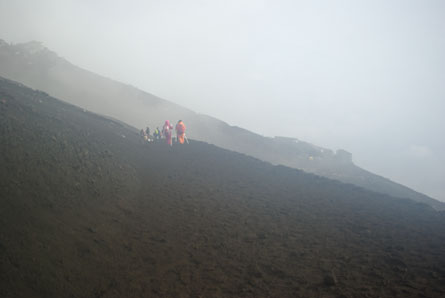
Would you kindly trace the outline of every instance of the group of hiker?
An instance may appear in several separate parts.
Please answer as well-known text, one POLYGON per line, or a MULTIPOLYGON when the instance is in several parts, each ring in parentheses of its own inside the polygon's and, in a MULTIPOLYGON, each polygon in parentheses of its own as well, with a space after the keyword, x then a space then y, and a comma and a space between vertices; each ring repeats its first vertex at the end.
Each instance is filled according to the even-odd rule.
MULTIPOLYGON (((153 133, 153 137, 150 133, 150 129, 148 126, 145 130, 141 128, 140 134, 142 138, 146 141, 151 142, 160 141, 161 139, 165 139, 166 143, 172 147, 173 141, 173 126, 168 119, 166 120, 161 131, 158 126, 153 133)), ((183 121, 179 120, 175 127, 176 137, 176 141, 180 144, 184 144, 184 142, 189 142, 185 134, 186 127, 183 121)))

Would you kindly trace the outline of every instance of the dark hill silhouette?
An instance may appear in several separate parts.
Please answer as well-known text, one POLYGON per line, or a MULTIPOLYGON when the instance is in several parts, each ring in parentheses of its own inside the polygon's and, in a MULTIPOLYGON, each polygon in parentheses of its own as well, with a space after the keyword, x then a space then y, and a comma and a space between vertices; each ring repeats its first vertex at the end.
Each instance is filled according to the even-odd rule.
POLYGON ((407 198, 426 203, 439 210, 445 210, 445 204, 387 179, 369 172, 353 164, 351 156, 342 150, 336 152, 304 142, 283 138, 267 138, 208 116, 198 114, 190 110, 130 86, 103 77, 75 66, 37 42, 12 45, 0 40, 0 75, 46 92, 51 95, 91 111, 118 119, 136 127, 144 127, 148 125, 153 128, 162 124, 165 119, 175 120, 184 119, 189 128, 188 137, 214 144, 221 147, 249 155, 274 164, 281 164, 344 182, 354 184, 375 191, 403 198, 407 198))
POLYGON ((251 157, 192 140, 190 145, 168 147, 164 143, 144 144, 134 128, 80 109, 14 82, 0 78, 0 297, 444 297, 445 293, 445 215, 426 205, 405 199, 394 198, 282 166, 274 166, 251 157))

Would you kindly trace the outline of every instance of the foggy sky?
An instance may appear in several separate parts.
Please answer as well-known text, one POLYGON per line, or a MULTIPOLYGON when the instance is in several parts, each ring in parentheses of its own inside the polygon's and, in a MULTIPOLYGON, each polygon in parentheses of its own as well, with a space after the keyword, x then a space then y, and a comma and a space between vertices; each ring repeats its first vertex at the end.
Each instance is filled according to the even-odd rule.
POLYGON ((129 84, 197 111, 267 136, 290 136, 332 149, 342 148, 352 152, 355 164, 445 202, 445 59, 445 1, 418 0, 320 1, 267 0, 185 1, 124 1, 0 0, 0 38, 13 43, 37 40, 74 64, 97 73, 129 84))

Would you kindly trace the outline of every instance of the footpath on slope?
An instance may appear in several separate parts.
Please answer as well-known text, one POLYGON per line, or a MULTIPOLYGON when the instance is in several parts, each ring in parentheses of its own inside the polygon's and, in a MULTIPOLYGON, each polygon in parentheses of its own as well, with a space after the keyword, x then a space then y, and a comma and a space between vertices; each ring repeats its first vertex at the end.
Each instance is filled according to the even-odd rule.
POLYGON ((275 167, 250 157, 191 140, 191 145, 169 147, 164 144, 143 144, 134 129, 58 101, 43 94, 13 83, 0 81, 0 165, 0 262, 0 297, 311 297, 323 296, 344 297, 441 297, 445 294, 444 215, 422 205, 369 192, 362 189, 284 167, 275 167))

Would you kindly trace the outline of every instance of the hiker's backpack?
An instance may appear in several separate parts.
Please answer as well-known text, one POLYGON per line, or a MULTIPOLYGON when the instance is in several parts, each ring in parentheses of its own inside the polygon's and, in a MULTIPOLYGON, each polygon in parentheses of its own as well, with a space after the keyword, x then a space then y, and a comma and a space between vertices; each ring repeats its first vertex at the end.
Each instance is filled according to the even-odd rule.
POLYGON ((181 122, 179 123, 178 123, 176 128, 178 133, 183 134, 185 131, 185 125, 181 122))

